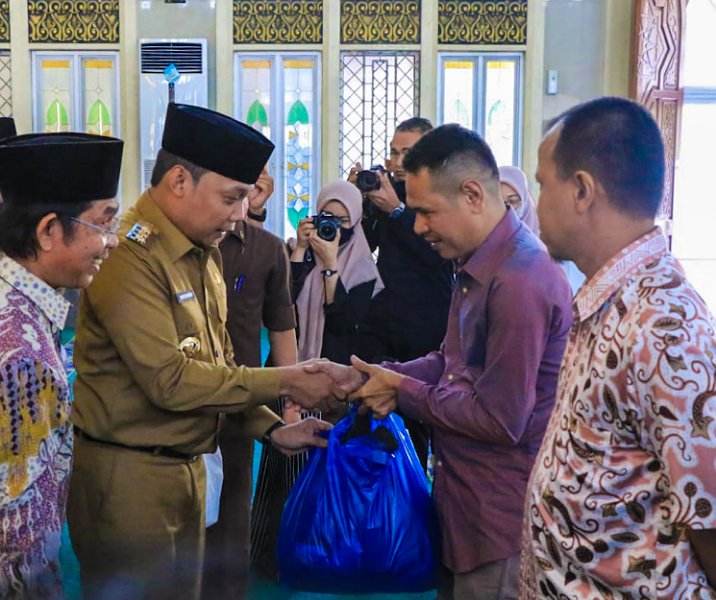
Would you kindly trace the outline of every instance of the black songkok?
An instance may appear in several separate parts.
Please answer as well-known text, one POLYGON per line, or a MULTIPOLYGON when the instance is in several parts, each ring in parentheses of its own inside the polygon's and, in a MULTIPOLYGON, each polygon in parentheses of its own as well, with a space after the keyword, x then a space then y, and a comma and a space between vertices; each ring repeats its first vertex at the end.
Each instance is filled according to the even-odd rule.
POLYGON ((274 145, 270 140, 251 127, 225 115, 205 108, 189 105, 171 103, 167 111, 162 142, 163 149, 200 167, 217 173, 233 180, 248 184, 255 183, 273 151, 274 145))
POLYGON ((0 139, 17 135, 16 134, 16 129, 14 119, 10 117, 0 117, 0 139))
POLYGON ((41 133, 24 135, 0 140, 0 193, 6 202, 39 203, 78 203, 116 197, 122 158, 123 141, 115 138, 79 133, 41 133))

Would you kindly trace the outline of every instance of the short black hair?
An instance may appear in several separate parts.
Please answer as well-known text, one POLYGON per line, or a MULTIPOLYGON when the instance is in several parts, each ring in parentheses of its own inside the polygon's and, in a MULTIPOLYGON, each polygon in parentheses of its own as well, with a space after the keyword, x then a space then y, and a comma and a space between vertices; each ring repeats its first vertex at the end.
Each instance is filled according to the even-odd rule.
POLYGON ((394 132, 410 132, 417 131, 423 133, 433 130, 433 125, 429 119, 421 117, 413 117, 399 123, 394 132))
POLYGON ((438 127, 422 136, 406 154, 403 164, 406 173, 415 174, 425 167, 435 179, 439 179, 441 187, 445 190, 461 185, 462 181, 457 172, 471 171, 481 181, 493 183, 496 190, 499 183, 499 171, 494 155, 486 142, 479 134, 457 124, 446 124, 438 127))
POLYGON ((620 211, 634 216, 654 218, 657 214, 663 198, 665 171, 664 144, 658 125, 650 113, 642 106, 628 99, 612 97, 602 97, 579 105, 568 110, 557 118, 555 127, 559 128, 558 137, 552 154, 559 177, 565 180, 579 170, 587 171, 602 185, 609 199, 620 211))
POLYGON ((0 203, 0 251, 4 252, 9 258, 18 258, 33 259, 37 258, 39 247, 36 231, 37 226, 44 217, 51 213, 56 213, 62 226, 64 239, 69 242, 73 239, 76 225, 72 220, 84 212, 92 205, 92 201, 76 203, 54 203, 50 202, 38 204, 30 202, 24 203, 4 195, 4 202, 0 203))
POLYGON ((186 169, 191 174, 193 182, 196 184, 200 179, 208 170, 161 148, 158 152, 155 164, 153 169, 150 183, 152 187, 158 186, 165 174, 174 166, 179 165, 186 169))

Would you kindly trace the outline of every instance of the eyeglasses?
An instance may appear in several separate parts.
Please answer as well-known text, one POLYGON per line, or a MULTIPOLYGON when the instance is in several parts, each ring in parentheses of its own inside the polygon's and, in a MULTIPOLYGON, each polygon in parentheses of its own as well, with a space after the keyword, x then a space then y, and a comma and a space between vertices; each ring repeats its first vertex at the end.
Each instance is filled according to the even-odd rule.
POLYGON ((118 218, 114 218, 109 222, 107 227, 88 222, 78 218, 70 217, 70 220, 98 231, 103 238, 108 238, 117 234, 120 226, 120 222, 118 218))

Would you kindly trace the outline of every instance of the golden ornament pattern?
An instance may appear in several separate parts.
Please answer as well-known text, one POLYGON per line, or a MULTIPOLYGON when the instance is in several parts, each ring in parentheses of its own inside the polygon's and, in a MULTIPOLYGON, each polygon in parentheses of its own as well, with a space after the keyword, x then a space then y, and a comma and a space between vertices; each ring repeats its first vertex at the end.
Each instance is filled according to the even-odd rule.
POLYGON ((10 42, 10 15, 9 0, 0 0, 0 42, 10 42))
POLYGON ((67 42, 74 43, 119 43, 119 0, 28 0, 29 42, 41 43, 67 42))
POLYGON ((527 0, 438 0, 438 43, 445 44, 527 44, 527 0))
POLYGON ((341 43, 347 44, 356 43, 395 44, 420 43, 420 20, 421 2, 414 0, 341 0, 341 43))
POLYGON ((233 33, 234 43, 250 43, 291 44, 322 43, 323 4, 322 0, 233 0, 233 33))

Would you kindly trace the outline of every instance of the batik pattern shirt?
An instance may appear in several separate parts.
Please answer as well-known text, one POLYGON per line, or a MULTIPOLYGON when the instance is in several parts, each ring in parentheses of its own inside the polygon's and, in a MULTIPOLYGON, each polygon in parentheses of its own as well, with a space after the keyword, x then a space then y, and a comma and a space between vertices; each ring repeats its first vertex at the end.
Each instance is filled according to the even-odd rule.
POLYGON ((704 303, 685 278, 679 262, 670 255, 661 232, 657 228, 612 257, 580 290, 575 297, 575 319, 561 366, 556 405, 528 486, 522 555, 521 598, 598 599, 716 599, 688 542, 689 528, 716 528, 716 348, 713 319, 704 303))
POLYGON ((71 466, 72 438, 69 391, 63 362, 58 353, 59 333, 64 324, 69 305, 62 295, 9 258, 0 253, 0 598, 63 598, 58 559, 62 524, 64 520, 67 490, 71 466))

